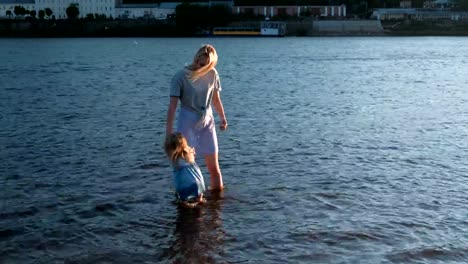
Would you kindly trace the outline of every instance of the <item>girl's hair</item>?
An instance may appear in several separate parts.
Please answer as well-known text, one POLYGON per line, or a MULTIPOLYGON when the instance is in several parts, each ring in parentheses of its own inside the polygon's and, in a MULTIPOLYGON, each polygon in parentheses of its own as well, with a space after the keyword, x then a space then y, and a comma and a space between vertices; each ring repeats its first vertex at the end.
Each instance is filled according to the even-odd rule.
POLYGON ((184 136, 180 133, 173 133, 166 139, 165 144, 165 151, 170 160, 175 164, 180 157, 190 163, 194 163, 194 153, 195 155, 194 149, 189 146, 184 136))
POLYGON ((192 64, 189 66, 190 72, 188 75, 188 78, 193 81, 197 80, 213 69, 214 69, 216 65, 218 60, 218 56, 216 51, 214 47, 213 46, 208 44, 204 44, 197 52, 194 57, 192 64), (209 63, 206 65, 195 70, 194 70, 197 65, 199 59, 203 59, 204 58, 209 58, 209 63))

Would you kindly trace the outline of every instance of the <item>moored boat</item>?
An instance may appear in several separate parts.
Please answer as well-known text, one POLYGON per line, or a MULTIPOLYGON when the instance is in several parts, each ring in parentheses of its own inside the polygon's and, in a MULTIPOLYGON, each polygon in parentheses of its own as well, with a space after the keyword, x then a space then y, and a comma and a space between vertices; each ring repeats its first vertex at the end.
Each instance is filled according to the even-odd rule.
POLYGON ((218 36, 257 36, 261 35, 261 33, 260 28, 252 27, 215 27, 213 30, 213 35, 218 36))
POLYGON ((284 36, 286 31, 286 25, 284 22, 272 21, 264 21, 260 23, 259 27, 243 27, 239 26, 225 27, 217 27, 213 28, 213 32, 212 32, 214 36, 284 36))

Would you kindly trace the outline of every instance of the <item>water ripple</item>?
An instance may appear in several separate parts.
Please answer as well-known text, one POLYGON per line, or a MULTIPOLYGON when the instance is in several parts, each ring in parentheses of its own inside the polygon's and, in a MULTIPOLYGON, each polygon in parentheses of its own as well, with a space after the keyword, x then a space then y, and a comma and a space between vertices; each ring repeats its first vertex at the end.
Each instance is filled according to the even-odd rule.
MULTIPOLYGON (((182 67, 203 40, 197 38, 181 39, 91 39, 1 39, 0 94, 0 201, 0 263, 363 263, 464 263, 468 259, 467 184, 468 166, 466 162, 467 76, 463 71, 468 51, 467 38, 304 38, 258 39, 233 38, 209 39, 217 47, 220 58, 218 65, 223 87, 222 96, 230 128, 218 133, 220 150, 219 159, 226 187, 222 194, 206 192, 207 204, 193 211, 177 207, 172 185, 171 170, 162 147, 170 81, 176 67, 182 67)), ((210 177, 202 157, 197 157, 208 187, 210 177)))

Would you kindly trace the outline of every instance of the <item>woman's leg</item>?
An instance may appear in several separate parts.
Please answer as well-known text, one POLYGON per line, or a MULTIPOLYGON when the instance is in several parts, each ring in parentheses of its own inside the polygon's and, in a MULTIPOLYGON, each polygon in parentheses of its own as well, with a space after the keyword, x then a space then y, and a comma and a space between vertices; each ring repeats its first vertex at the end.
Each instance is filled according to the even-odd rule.
POLYGON ((221 191, 224 188, 222 176, 219 165, 218 160, 218 153, 216 152, 213 154, 209 154, 205 155, 205 160, 207 168, 210 174, 210 186, 212 191, 217 190, 221 191))

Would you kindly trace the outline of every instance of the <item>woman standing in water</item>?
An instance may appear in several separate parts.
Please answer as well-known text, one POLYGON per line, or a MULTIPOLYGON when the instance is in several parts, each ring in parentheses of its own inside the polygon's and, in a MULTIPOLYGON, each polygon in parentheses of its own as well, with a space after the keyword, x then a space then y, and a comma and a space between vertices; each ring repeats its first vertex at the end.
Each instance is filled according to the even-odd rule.
POLYGON ((215 68, 218 58, 215 48, 205 43, 197 52, 194 57, 192 64, 177 72, 172 79, 170 93, 170 99, 167 116, 166 127, 166 138, 172 134, 173 122, 179 99, 182 105, 179 113, 177 127, 177 131, 183 134, 190 146, 194 148, 197 155, 204 155, 205 162, 210 175, 210 184, 211 190, 220 190, 224 189, 222 175, 219 167, 218 156, 218 144, 214 119, 212 109, 212 105, 220 118, 220 122, 219 129, 226 130, 228 126, 220 96, 221 86, 218 73, 215 68))

